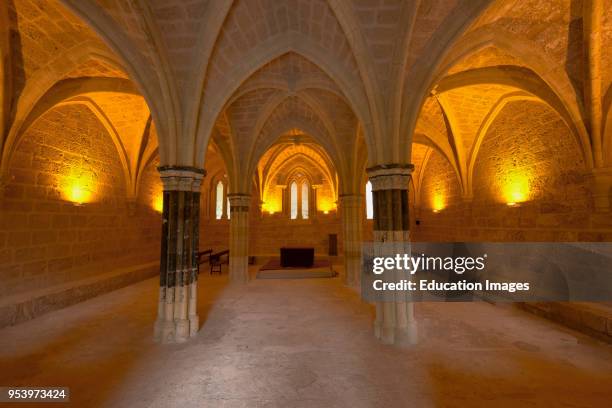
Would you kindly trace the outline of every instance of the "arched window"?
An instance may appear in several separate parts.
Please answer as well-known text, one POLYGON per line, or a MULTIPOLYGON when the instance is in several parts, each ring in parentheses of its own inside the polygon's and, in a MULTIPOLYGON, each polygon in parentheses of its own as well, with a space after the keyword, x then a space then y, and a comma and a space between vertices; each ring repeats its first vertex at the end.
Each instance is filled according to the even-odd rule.
POLYGON ((227 203, 226 201, 227 207, 226 206, 227 210, 226 208, 227 214, 227 219, 230 219, 231 214, 231 210, 229 197, 227 197, 227 203))
POLYGON ((221 180, 217 183, 216 190, 216 204, 215 209, 216 219, 221 219, 223 215, 224 197, 224 186, 221 180))
POLYGON ((366 192, 365 196, 366 200, 366 218, 369 219, 373 219, 373 200, 372 185, 370 181, 369 180, 366 184, 366 192))
POLYGON ((290 211, 291 219, 297 219, 298 213, 298 188, 297 184, 294 180, 290 186, 290 211))
POLYGON ((309 215, 309 186, 307 181, 302 182, 301 191, 301 214, 303 219, 308 219, 309 215))

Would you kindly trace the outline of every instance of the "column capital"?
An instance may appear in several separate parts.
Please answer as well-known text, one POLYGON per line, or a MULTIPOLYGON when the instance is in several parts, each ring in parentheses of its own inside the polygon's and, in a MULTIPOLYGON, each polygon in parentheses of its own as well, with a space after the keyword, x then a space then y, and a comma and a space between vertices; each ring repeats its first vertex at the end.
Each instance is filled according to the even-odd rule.
POLYGON ((231 193, 227 195, 232 213, 235 212, 248 212, 250 207, 251 199, 251 195, 244 193, 231 193))
POLYGON ((204 169, 186 166, 159 166, 158 169, 163 185, 164 191, 190 191, 199 192, 200 190, 201 182, 206 173, 204 169))
POLYGON ((372 185, 372 191, 385 190, 407 190, 409 187, 409 182, 414 166, 413 164, 388 164, 384 165, 379 165, 366 169, 370 181, 372 185))
POLYGON ((361 205, 362 201, 364 197, 362 194, 340 194, 339 197, 338 201, 341 206, 360 205, 361 205))

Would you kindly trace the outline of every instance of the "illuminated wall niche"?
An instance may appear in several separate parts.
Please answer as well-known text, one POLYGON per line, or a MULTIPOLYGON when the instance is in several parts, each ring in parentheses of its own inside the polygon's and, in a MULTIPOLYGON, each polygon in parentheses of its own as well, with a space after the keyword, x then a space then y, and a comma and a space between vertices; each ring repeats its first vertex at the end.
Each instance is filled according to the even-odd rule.
POLYGON ((437 151, 433 150, 427 154, 427 159, 418 163, 417 170, 419 174, 413 174, 414 177, 420 177, 419 186, 420 201, 424 207, 437 214, 443 211, 460 199, 460 186, 454 169, 445 157, 437 151))
POLYGON ((154 211, 161 214, 163 211, 163 185, 161 181, 159 173, 157 169, 159 165, 159 159, 156 158, 146 165, 143 171, 138 187, 138 199, 141 205, 154 211))
POLYGON ((502 198, 505 203, 509 206, 514 206, 529 200, 530 194, 530 175, 528 169, 518 170, 509 168, 501 180, 502 198))
POLYGON ((42 115, 25 131, 16 148, 15 154, 11 161, 11 171, 27 172, 35 175, 39 197, 67 202, 79 206, 94 203, 113 203, 126 196, 126 188, 123 169, 117 149, 105 128, 87 105, 76 103, 55 106, 42 115), (25 160, 29 160, 31 164, 24 166, 25 160))
POLYGON ((153 201, 152 208, 157 212, 162 213, 163 211, 163 193, 157 195, 153 201))
POLYGON ((67 176, 61 177, 60 186, 63 198, 67 201, 69 201, 76 205, 80 205, 94 201, 95 197, 95 178, 91 172, 83 171, 80 168, 70 169, 70 174, 67 176))
POLYGON ((575 152, 579 151, 575 140, 563 122, 554 111, 541 103, 530 101, 518 101, 507 104, 499 114, 483 139, 475 164, 473 178, 474 197, 476 201, 492 201, 510 206, 516 206, 533 201, 549 200, 555 201, 564 199, 564 190, 572 188, 571 180, 580 179, 576 176, 566 177, 570 173, 580 172, 582 165, 575 152), (548 124, 539 128, 535 127, 533 118, 538 118, 538 123, 548 124), (561 179, 567 179, 559 184, 561 179))

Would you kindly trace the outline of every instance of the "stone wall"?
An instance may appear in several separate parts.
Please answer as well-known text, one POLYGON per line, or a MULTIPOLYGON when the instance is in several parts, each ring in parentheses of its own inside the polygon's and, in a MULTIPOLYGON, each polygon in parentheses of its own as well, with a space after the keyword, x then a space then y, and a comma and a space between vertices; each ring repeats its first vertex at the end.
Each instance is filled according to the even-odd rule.
MULTIPOLYGON (((137 202, 134 214, 130 216, 126 199, 126 187, 121 164, 115 145, 103 126, 89 109, 82 105, 73 104, 56 107, 44 115, 24 133, 11 159, 7 182, 1 202, 0 229, 0 296, 40 289, 105 273, 118 269, 158 260, 161 225, 159 213, 152 210, 150 197, 141 197, 137 202)), ((150 191, 159 180, 152 164, 146 171, 142 191, 150 191)))
MULTIPOLYGON (((328 234, 338 234, 338 250, 341 255, 342 248, 341 221, 336 212, 325 215, 318 215, 315 219, 303 220, 290 220, 288 216, 279 213, 272 215, 266 214, 262 216, 258 210, 251 205, 249 240, 249 255, 263 257, 272 256, 278 256, 279 248, 283 246, 299 246, 314 247, 316 256, 328 256, 328 234)), ((200 249, 206 249, 211 248, 216 251, 229 248, 229 221, 225 219, 218 220, 212 217, 201 220, 200 235, 200 249)))
POLYGON ((251 254, 262 256, 278 256, 280 247, 286 246, 301 247, 314 247, 316 256, 324 257, 328 255, 329 241, 329 234, 338 234, 338 254, 342 253, 341 221, 337 213, 325 215, 319 215, 313 219, 305 220, 292 220, 281 214, 271 216, 265 215, 261 218, 252 216, 250 225, 251 231, 250 242, 251 254))
POLYGON ((501 112, 483 139, 473 173, 473 198, 462 198, 461 189, 456 174, 446 159, 434 151, 425 169, 421 191, 419 216, 420 225, 413 228, 413 238, 422 241, 607 241, 612 240, 612 218, 609 213, 598 213, 594 211, 589 177, 576 140, 557 114, 540 103, 523 101, 509 104, 501 112), (441 208, 435 214, 436 194, 443 196, 441 208))
MULTIPOLYGON (((296 146, 290 145, 272 159, 273 149, 266 152, 260 163, 266 163, 272 170, 273 175, 263 191, 275 191, 270 194, 264 194, 261 199, 255 179, 252 185, 249 218, 249 255, 264 259, 271 256, 278 256, 280 246, 299 246, 314 247, 316 256, 327 256, 329 247, 329 234, 338 234, 338 253, 342 256, 342 238, 341 219, 334 198, 334 187, 324 171, 325 166, 318 152, 303 144, 296 146), (288 186, 293 173, 308 174, 310 183, 317 183, 317 214, 313 214, 313 200, 314 194, 310 195, 310 210, 308 219, 290 219, 289 210, 283 207, 282 189, 277 182, 279 178, 283 180, 282 187, 288 186)), ((214 149, 209 148, 206 159, 207 176, 202 185, 200 209, 200 250, 211 249, 215 251, 229 249, 230 221, 225 214, 218 220, 215 215, 216 187, 220 180, 224 185, 224 195, 233 190, 221 155, 214 149)), ((286 206, 289 200, 285 196, 286 206)), ((222 201, 226 203, 226 197, 222 201)))
POLYGON ((220 220, 217 220, 213 217, 209 219, 200 218, 200 241, 199 245, 201 250, 212 249, 216 252, 222 250, 229 249, 229 220, 224 219, 220 220))

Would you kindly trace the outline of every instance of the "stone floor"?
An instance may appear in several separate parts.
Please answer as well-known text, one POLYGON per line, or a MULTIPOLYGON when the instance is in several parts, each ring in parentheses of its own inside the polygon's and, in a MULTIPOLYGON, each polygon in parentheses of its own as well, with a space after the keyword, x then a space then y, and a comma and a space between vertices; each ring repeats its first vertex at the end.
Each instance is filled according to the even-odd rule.
POLYGON ((197 338, 183 345, 160 346, 151 341, 156 306, 157 282, 152 279, 0 331, 0 385, 70 386, 74 407, 486 407, 609 407, 612 400, 612 347, 511 307, 497 307, 484 303, 462 304, 417 304, 421 343, 407 350, 379 344, 372 336, 373 309, 360 301, 359 297, 335 279, 303 280, 255 280, 242 288, 227 287, 225 277, 203 277, 200 286, 200 310, 203 326, 197 338))

